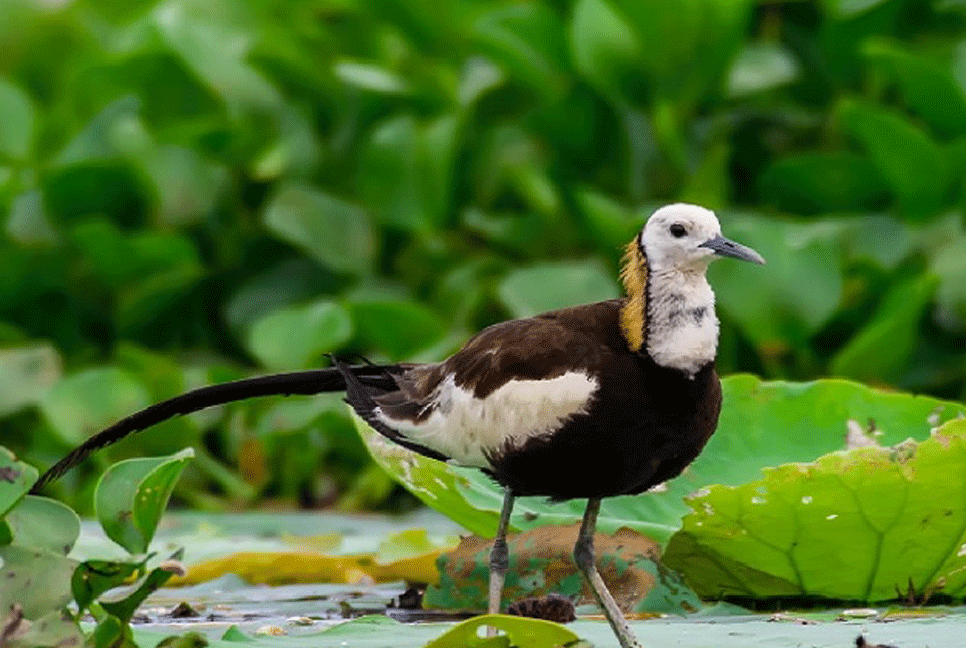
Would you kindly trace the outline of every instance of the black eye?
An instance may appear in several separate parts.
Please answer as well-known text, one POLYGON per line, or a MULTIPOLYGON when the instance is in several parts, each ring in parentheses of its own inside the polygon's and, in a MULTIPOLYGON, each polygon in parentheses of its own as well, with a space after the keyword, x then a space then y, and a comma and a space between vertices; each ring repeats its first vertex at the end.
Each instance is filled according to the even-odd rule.
POLYGON ((687 233, 686 228, 680 224, 676 223, 670 226, 669 231, 674 237, 679 238, 684 237, 687 233))

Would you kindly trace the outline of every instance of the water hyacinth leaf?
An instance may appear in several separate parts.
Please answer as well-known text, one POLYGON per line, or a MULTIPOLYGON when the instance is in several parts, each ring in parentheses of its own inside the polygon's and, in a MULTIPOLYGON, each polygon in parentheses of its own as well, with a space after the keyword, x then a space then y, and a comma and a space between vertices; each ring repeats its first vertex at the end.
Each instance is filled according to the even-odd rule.
POLYGON ((37 548, 10 545, 0 548, 0 609, 11 610, 13 605, 20 604, 26 619, 36 619, 62 607, 71 599, 70 580, 78 562, 66 557, 61 553, 56 553, 37 548))
POLYGON ((830 372, 835 375, 871 382, 888 382, 895 379, 905 367, 916 345, 920 322, 932 300, 938 281, 936 277, 927 274, 906 281, 893 288, 886 296, 869 323, 835 355, 830 365, 830 372))
POLYGON ((379 66, 350 60, 342 60, 334 65, 333 71, 341 80, 348 84, 367 91, 383 94, 403 94, 409 91, 407 82, 396 74, 379 66))
POLYGON ((304 369, 318 364, 324 354, 336 350, 350 339, 353 330, 352 321, 348 312, 343 306, 329 300, 320 300, 310 304, 280 309, 263 316, 252 325, 247 338, 247 345, 251 353, 267 368, 278 371, 304 369))
POLYGON ((12 537, 12 543, 19 546, 39 549, 63 555, 69 554, 80 534, 80 518, 72 509, 58 501, 28 494, 11 510, 6 515, 4 519, 10 530, 12 537))
POLYGON ((375 252, 375 239, 373 229, 367 212, 357 205, 304 185, 289 184, 282 187, 271 200, 263 216, 266 227, 281 238, 301 248, 323 265, 339 272, 358 274, 368 270, 375 252))
POLYGON ((33 145, 35 117, 33 104, 29 97, 18 87, 0 76, 0 114, 3 118, 0 122, 0 159, 7 158, 22 160, 28 157, 33 145))
MULTIPOLYGON (((151 593, 163 586, 175 574, 171 571, 162 567, 156 567, 145 574, 134 583, 120 591, 112 593, 108 596, 102 596, 98 602, 107 613, 126 623, 130 621, 136 610, 151 593)), ((179 549, 168 559, 180 562, 183 558, 184 549, 179 549)))
MULTIPOLYGON (((807 383, 765 382, 751 376, 741 375, 723 379, 724 406, 717 431, 702 454, 677 478, 665 483, 661 488, 640 495, 609 498, 603 500, 597 528, 602 532, 612 533, 624 525, 664 544, 679 527, 681 519, 689 510, 683 498, 709 484, 738 485, 759 477, 762 468, 788 462, 807 461, 842 447, 848 421, 875 421, 883 443, 897 443, 908 437, 926 438, 931 426, 966 413, 966 406, 924 397, 881 391, 843 380, 823 380, 807 383)), ((354 417, 355 424, 375 461, 426 504, 448 516, 477 535, 493 537, 502 501, 502 490, 478 470, 450 465, 431 460, 393 444, 354 417)), ((580 520, 585 502, 574 500, 552 505, 544 497, 518 497, 511 523, 518 531, 545 524, 569 524, 580 520)))
POLYGON ((728 83, 728 92, 731 97, 739 97, 774 89, 792 83, 800 75, 800 66, 789 50, 777 43, 769 42, 760 42, 746 44, 736 57, 729 74, 728 83))
POLYGON ((84 644, 84 635, 82 630, 69 612, 62 610, 55 610, 33 621, 23 634, 19 634, 7 644, 11 648, 61 647, 80 646, 84 644))
POLYGON ((40 401, 41 412, 62 441, 72 446, 82 443, 87 437, 135 411, 142 409, 149 404, 148 394, 143 385, 128 373, 115 367, 102 367, 82 371, 68 376, 51 387, 40 401))
POLYGON ((32 466, 17 460, 13 453, 0 445, 0 516, 4 515, 20 501, 29 491, 40 475, 38 470, 32 466))
POLYGON ((941 282, 937 292, 937 300, 944 314, 948 324, 960 329, 966 329, 966 236, 959 236, 938 252, 933 260, 932 271, 940 278, 941 282))
POLYGON ((13 347, 0 349, 0 415, 10 414, 30 405, 36 404, 41 398, 46 390, 61 377, 61 359, 56 349, 48 344, 37 344, 29 346, 13 347))
POLYGON ((427 348, 445 337, 447 329, 444 323, 434 311, 416 302, 382 300, 378 301, 361 301, 351 305, 351 314, 356 327, 356 338, 364 344, 364 348, 378 351, 395 360, 404 359, 419 351, 427 348))
POLYGON ((610 299, 618 296, 618 289, 610 272, 597 259, 581 262, 562 262, 548 263, 512 271, 503 280, 498 289, 500 300, 514 317, 528 317, 554 309, 610 299))
POLYGON ((582 0, 575 8, 571 26, 572 49, 577 66, 589 80, 611 95, 638 104, 658 98, 671 99, 689 105, 705 94, 716 91, 740 43, 750 3, 743 0, 720 2, 708 0, 677 0, 659 3, 640 3, 629 0, 582 0), (663 42, 662 48, 647 47, 651 42, 663 42))
POLYGON ((488 614, 469 619, 458 624, 438 638, 427 644, 426 648, 496 648, 503 645, 521 648, 546 648, 550 646, 563 646, 578 641, 579 637, 562 625, 541 619, 497 614, 488 614), (506 637, 480 637, 479 630, 486 626, 494 627, 506 633, 506 637), (500 642, 493 641, 500 638, 500 642))
MULTIPOLYGON (((966 89, 957 82, 949 61, 921 54, 899 44, 878 38, 872 38, 863 44, 863 54, 873 65, 882 70, 898 89, 906 105, 939 132, 949 136, 966 135, 966 89)), ((959 46, 956 54, 961 57, 966 50, 959 46)))
POLYGON ((758 597, 805 595, 872 603, 892 599, 911 585, 917 594, 932 590, 960 598, 966 588, 966 533, 966 506, 966 421, 952 421, 921 443, 909 442, 890 448, 873 446, 828 454, 809 464, 788 464, 765 470, 765 478, 737 487, 713 486, 691 498, 692 513, 685 518, 682 531, 670 543, 664 559, 669 566, 683 570, 688 581, 703 596, 718 597, 727 594, 758 597), (748 570, 738 578, 722 578, 723 569, 703 570, 709 563, 744 565, 748 570))
POLYGON ((79 610, 83 611, 102 594, 126 583, 132 576, 145 568, 145 560, 121 561, 89 560, 80 564, 73 574, 71 582, 73 596, 79 610))
POLYGON ((751 264, 717 262, 709 271, 710 282, 714 285, 721 310, 767 355, 778 355, 820 329, 835 312, 841 299, 843 287, 842 253, 839 240, 845 227, 798 223, 755 216, 721 214, 723 228, 729 237, 758 251, 767 261, 767 272, 751 264), (811 278, 807 283, 800 279, 804 276, 811 278))
POLYGON ((257 108, 275 107, 280 101, 278 91, 246 61, 258 33, 255 17, 250 16, 245 3, 220 3, 221 11, 212 11, 207 3, 184 1, 161 3, 151 14, 151 18, 165 44, 182 59, 195 75, 199 78, 236 113, 257 108))
POLYGON ((840 108, 840 117, 847 132, 859 141, 883 177, 887 180, 900 208, 910 216, 931 215, 941 204, 949 188, 952 177, 948 161, 944 152, 924 131, 904 117, 874 105, 857 101, 845 101, 840 108))
POLYGON ((195 454, 190 447, 167 457, 134 459, 119 462, 110 467, 99 480, 95 492, 95 503, 96 515, 102 527, 109 538, 133 554, 141 554, 146 552, 175 484, 187 462, 195 454))
POLYGON ((567 45, 564 39, 565 29, 556 12, 547 5, 539 3, 526 3, 500 6, 483 15, 473 27, 476 40, 485 52, 505 70, 536 92, 551 100, 561 97, 566 90, 569 80, 567 45))
POLYGON ((764 200, 784 211, 807 215, 831 211, 857 211, 872 210, 883 206, 888 202, 889 186, 874 164, 864 156, 848 152, 820 152, 790 155, 772 162, 759 178, 759 184, 764 200))

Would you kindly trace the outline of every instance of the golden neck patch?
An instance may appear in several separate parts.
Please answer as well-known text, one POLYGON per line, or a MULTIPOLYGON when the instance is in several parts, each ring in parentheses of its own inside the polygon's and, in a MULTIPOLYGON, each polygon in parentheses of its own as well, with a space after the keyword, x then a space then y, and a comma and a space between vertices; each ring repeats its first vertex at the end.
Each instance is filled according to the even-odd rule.
POLYGON ((647 302, 647 287, 648 269, 647 262, 636 239, 627 244, 622 262, 621 281, 627 295, 627 300, 620 312, 620 325, 622 333, 627 341, 630 349, 635 352, 641 351, 644 345, 645 337, 647 302))

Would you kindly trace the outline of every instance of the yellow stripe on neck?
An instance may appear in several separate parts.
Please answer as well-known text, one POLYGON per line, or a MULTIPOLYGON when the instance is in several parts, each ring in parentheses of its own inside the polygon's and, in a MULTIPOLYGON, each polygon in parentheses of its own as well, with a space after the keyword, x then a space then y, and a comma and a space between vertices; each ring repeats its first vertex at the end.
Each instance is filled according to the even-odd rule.
POLYGON ((622 262, 621 280, 627 295, 627 300, 620 310, 620 327, 630 349, 635 352, 640 352, 644 345, 645 338, 647 300, 646 290, 647 286, 648 268, 646 260, 636 239, 627 245, 622 262))

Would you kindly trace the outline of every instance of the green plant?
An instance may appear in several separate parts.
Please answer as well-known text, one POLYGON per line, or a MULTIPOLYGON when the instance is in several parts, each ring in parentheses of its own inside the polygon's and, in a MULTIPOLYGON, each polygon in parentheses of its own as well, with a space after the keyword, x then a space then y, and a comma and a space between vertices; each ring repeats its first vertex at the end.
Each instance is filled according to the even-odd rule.
POLYGON ((69 507, 50 499, 27 494, 38 476, 36 469, 16 459, 9 451, 0 447, 0 556, 0 607, 7 616, 2 621, 4 645, 15 648, 89 643, 93 646, 134 646, 129 622, 142 601, 180 569, 181 549, 159 564, 148 547, 171 491, 191 453, 190 449, 168 457, 123 461, 109 468, 97 483, 97 516, 107 536, 130 552, 125 560, 75 560, 68 557, 80 533, 80 519, 69 507), (86 636, 78 623, 88 611, 98 623, 86 636), (76 606, 69 611, 67 605, 72 602, 76 606))

